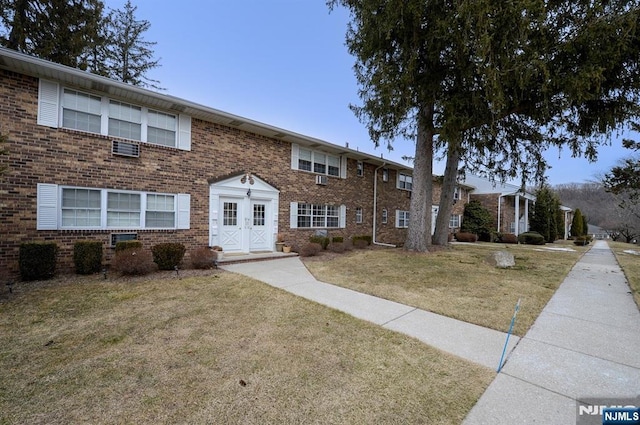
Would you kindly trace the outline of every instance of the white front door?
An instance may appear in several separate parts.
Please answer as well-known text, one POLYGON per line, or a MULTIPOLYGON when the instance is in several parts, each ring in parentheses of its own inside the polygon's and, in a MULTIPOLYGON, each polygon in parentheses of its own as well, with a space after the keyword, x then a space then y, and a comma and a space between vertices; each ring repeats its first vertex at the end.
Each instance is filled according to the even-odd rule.
POLYGON ((243 210, 242 206, 243 200, 234 198, 220 198, 220 204, 222 215, 220 230, 220 244, 226 251, 241 251, 243 247, 243 231, 244 223, 243 210))
POLYGON ((250 251, 271 250, 270 245, 270 239, 268 231, 268 223, 267 219, 269 216, 268 203, 264 201, 257 201, 251 200, 251 214, 252 214, 248 237, 250 242, 250 251))
POLYGON ((278 209, 279 191, 275 188, 256 176, 236 175, 210 185, 210 227, 209 242, 210 246, 220 245, 225 252, 246 253, 253 251, 273 251, 275 247, 275 240, 278 229, 278 209))
POLYGON ((432 236, 435 232, 436 222, 439 210, 439 206, 432 206, 432 215, 431 232, 432 236))

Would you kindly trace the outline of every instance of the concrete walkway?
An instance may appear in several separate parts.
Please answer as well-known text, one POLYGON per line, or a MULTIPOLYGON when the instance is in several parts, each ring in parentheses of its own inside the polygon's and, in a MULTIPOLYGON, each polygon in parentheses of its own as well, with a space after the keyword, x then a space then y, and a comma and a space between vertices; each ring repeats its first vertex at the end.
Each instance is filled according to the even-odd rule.
POLYGON ((590 417, 583 412, 578 423, 578 411, 576 400, 595 399, 637 399, 640 395, 640 315, 624 276, 606 242, 597 240, 593 246, 573 268, 534 324, 512 353, 508 361, 465 420, 464 424, 545 424, 602 423, 602 415, 590 417))
MULTIPOLYGON (((507 362, 464 421, 465 425, 486 424, 576 424, 577 412, 576 401, 592 398, 640 398, 640 313, 631 295, 625 278, 606 242, 597 241, 574 267, 524 338, 511 337, 507 353, 507 362)), ((506 338, 506 334, 318 281, 307 270, 298 258, 286 258, 280 260, 224 265, 224 269, 249 276, 313 301, 416 338, 431 346, 493 369, 497 368, 506 338)), ((582 418, 580 423, 602 423, 601 416, 582 418), (581 422, 587 418, 593 422, 581 422)))
MULTIPOLYGON (((495 370, 498 366, 506 338, 504 333, 446 317, 391 301, 368 295, 334 285, 317 281, 306 268, 298 257, 266 261, 260 261, 226 265, 222 263, 221 268, 251 277, 305 298, 395 331, 417 338, 427 344, 476 363, 486 366, 495 370)), ((512 350, 518 342, 518 337, 511 336, 508 351, 512 350)))

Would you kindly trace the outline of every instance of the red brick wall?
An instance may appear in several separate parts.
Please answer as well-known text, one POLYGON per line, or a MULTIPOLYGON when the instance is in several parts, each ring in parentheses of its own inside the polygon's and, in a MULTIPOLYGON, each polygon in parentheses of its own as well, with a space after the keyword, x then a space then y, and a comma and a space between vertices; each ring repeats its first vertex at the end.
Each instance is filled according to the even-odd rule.
MULTIPOLYGON (((327 186, 315 185, 315 174, 291 169, 291 145, 280 140, 268 138, 233 128, 193 119, 191 152, 143 143, 140 158, 117 157, 111 154, 111 137, 64 129, 55 129, 37 125, 38 79, 10 72, 0 71, 0 132, 8 137, 9 155, 0 158, 1 164, 9 167, 0 180, 0 222, 2 229, 0 275, 16 275, 18 268, 18 250, 20 242, 51 240, 57 242, 60 248, 59 269, 68 270, 72 268, 72 251, 74 242, 83 239, 98 239, 109 245, 109 235, 115 230, 91 231, 36 231, 36 187, 38 182, 73 186, 170 193, 189 193, 191 197, 191 225, 189 230, 137 230, 140 239, 147 248, 159 242, 171 241, 184 243, 188 249, 209 244, 209 181, 240 172, 252 172, 280 190, 279 231, 289 243, 304 244, 316 230, 304 229, 290 229, 290 202, 346 204, 347 210, 346 229, 329 229, 330 236, 372 235, 373 221, 373 176, 376 165, 365 163, 364 177, 356 176, 356 160, 348 160, 348 179, 329 177, 327 186), (363 207, 363 223, 356 224, 355 209, 363 207)), ((401 243, 404 239, 405 230, 395 228, 395 210, 400 203, 408 210, 406 192, 395 189, 395 177, 392 173, 388 182, 379 185, 380 196, 389 211, 389 223, 380 229, 377 239, 381 242, 401 243)), ((106 262, 110 260, 112 249, 105 248, 106 262)))

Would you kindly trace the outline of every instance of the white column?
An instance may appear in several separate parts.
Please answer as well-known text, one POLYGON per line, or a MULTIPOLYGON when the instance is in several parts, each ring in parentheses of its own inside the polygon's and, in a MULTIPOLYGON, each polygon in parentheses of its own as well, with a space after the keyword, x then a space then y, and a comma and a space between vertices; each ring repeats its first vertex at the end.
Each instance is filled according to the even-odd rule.
POLYGON ((515 236, 519 235, 520 231, 519 226, 519 195, 516 194, 515 199, 515 236))
POLYGON ((524 231, 527 232, 529 231, 529 199, 527 198, 525 198, 525 205, 524 222, 525 226, 524 231))

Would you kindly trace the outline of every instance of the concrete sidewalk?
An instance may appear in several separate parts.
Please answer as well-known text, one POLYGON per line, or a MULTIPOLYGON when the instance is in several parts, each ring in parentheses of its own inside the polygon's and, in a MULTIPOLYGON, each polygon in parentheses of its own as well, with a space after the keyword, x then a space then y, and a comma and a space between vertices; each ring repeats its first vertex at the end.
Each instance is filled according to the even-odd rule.
MULTIPOLYGON (((464 424, 574 424, 577 419, 576 400, 595 398, 636 399, 640 394, 640 315, 624 276, 606 242, 598 240, 573 268, 534 324, 512 353, 508 361, 465 420, 464 424)), ((581 418, 580 423, 602 423, 602 416, 581 418)))
MULTIPOLYGON (((573 268, 524 338, 511 337, 507 353, 507 362, 466 418, 465 425, 488 424, 576 424, 577 412, 576 401, 592 398, 636 398, 640 396, 640 314, 631 294, 625 278, 606 242, 597 241, 573 268)), ((354 316, 414 337, 432 346, 493 369, 497 368, 506 338, 506 334, 318 281, 307 270, 298 257, 279 260, 226 265, 224 269, 246 275, 354 316)), ((596 421, 580 423, 603 423, 600 416, 589 418, 596 421)))
MULTIPOLYGON (((223 269, 249 276, 302 297, 398 332, 417 338, 427 344, 460 357, 496 370, 498 366, 506 338, 504 333, 446 317, 391 301, 364 294, 348 289, 318 281, 312 276, 298 257, 274 260, 221 265, 223 269)), ((520 338, 513 336, 509 339, 508 353, 514 348, 520 338)))

